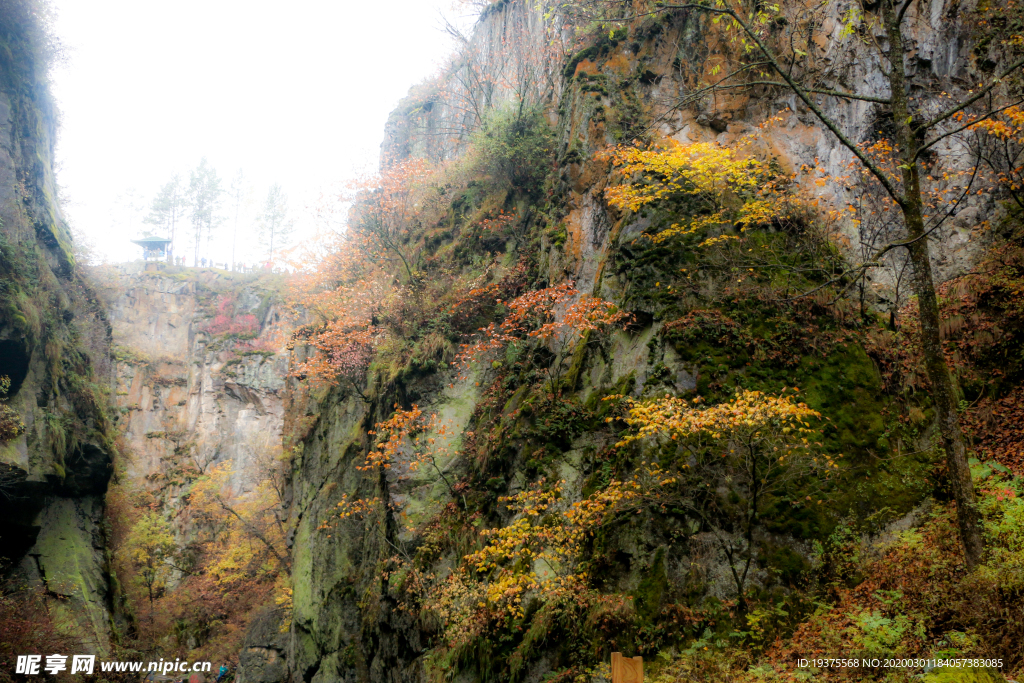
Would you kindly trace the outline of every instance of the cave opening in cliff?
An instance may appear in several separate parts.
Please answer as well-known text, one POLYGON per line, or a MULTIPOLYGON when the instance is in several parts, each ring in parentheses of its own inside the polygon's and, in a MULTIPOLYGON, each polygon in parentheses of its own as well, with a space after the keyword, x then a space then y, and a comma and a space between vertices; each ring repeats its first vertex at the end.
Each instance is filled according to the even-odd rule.
POLYGON ((9 377, 11 384, 7 394, 7 398, 12 398, 17 395, 28 373, 30 357, 24 341, 13 339, 0 340, 0 375, 9 377))
POLYGON ((89 495, 103 495, 106 491, 110 476, 110 466, 111 462, 109 454, 94 444, 84 444, 69 454, 66 463, 67 471, 61 486, 62 493, 71 497, 89 495))
POLYGON ((5 563, 16 564, 34 544, 40 530, 34 519, 42 507, 43 499, 42 491, 45 486, 39 482, 27 482, 27 474, 23 469, 0 461, 0 519, 4 519, 4 532, 0 537, 0 570, 6 570, 5 563))

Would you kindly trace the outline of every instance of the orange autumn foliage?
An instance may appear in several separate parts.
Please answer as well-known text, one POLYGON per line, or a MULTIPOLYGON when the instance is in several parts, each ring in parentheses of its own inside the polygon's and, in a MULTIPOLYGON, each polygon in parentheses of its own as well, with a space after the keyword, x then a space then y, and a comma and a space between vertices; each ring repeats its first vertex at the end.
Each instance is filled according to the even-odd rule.
POLYGON ((380 266, 396 258, 403 264, 409 283, 414 279, 407 245, 411 237, 411 232, 425 198, 421 197, 421 189, 430 175, 430 169, 424 161, 413 158, 389 165, 377 174, 347 183, 347 192, 338 198, 344 203, 352 203, 347 222, 347 235, 350 248, 358 250, 366 260, 380 266))
POLYGON ((479 340, 471 344, 464 344, 455 364, 467 365, 483 354, 501 349, 510 344, 533 338, 543 341, 555 341, 563 344, 575 342, 584 332, 601 331, 628 320, 629 316, 610 302, 579 292, 571 281, 554 286, 528 292, 509 302, 498 301, 506 305, 508 313, 500 323, 491 323, 479 331, 479 340))

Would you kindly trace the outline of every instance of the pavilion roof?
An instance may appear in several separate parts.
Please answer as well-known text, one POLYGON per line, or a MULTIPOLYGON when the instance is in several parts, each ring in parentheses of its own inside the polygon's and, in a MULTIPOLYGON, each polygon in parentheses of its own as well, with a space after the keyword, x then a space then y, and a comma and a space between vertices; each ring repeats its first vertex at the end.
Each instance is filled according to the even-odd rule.
POLYGON ((169 239, 158 237, 144 237, 146 238, 135 239, 130 241, 141 246, 155 246, 168 244, 172 241, 169 239))

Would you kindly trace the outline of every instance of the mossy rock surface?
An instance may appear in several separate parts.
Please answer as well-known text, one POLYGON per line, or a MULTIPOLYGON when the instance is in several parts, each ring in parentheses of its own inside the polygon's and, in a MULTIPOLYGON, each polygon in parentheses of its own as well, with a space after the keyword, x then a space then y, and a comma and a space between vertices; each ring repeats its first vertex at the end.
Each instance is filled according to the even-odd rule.
POLYGON ((96 496, 76 499, 50 498, 38 521, 41 529, 36 545, 30 552, 38 572, 38 577, 49 594, 61 598, 51 603, 52 615, 59 626, 102 654, 106 654, 110 637, 109 618, 107 604, 110 588, 108 584, 100 530, 102 515, 102 502, 96 496))

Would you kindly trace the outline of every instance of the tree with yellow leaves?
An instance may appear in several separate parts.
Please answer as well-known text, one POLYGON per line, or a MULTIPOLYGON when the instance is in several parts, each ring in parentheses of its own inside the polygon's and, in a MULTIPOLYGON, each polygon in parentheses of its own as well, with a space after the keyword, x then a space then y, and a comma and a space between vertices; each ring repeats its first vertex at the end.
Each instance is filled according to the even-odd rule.
MULTIPOLYGON (((986 51, 994 68, 978 67, 974 60, 954 60, 955 66, 944 70, 920 68, 914 36, 932 22, 930 5, 909 0, 884 0, 830 16, 836 7, 831 3, 746 3, 739 0, 716 0, 712 2, 659 2, 644 0, 631 8, 633 18, 664 12, 690 12, 709 17, 724 47, 725 40, 736 50, 722 50, 703 87, 691 88, 675 103, 675 109, 702 101, 721 91, 763 89, 791 93, 863 169, 863 179, 877 184, 899 216, 899 233, 878 246, 868 258, 837 273, 830 283, 856 281, 881 264, 891 251, 904 251, 913 273, 909 283, 917 301, 920 346, 947 466, 949 485, 957 505, 958 526, 967 567, 972 570, 982 561, 984 538, 958 410, 959 392, 943 352, 939 308, 930 244, 976 190, 973 173, 937 206, 929 206, 929 191, 950 189, 941 167, 934 169, 934 159, 955 155, 951 142, 961 134, 1024 104, 1019 82, 1024 69, 1024 39, 1017 21, 1006 21, 1005 8, 994 6, 965 9, 964 44, 979 54, 986 51), (858 102, 873 106, 893 124, 883 164, 841 118, 830 113, 830 103, 858 102), (834 63, 838 54, 878 64, 878 85, 870 92, 857 92, 820 66, 834 63), (878 40, 864 40, 867 34, 879 36, 878 40)), ((603 7, 607 19, 624 20, 621 4, 599 0, 560 0, 561 4, 603 7)))
POLYGON ((259 482, 254 491, 248 492, 237 491, 231 481, 235 473, 230 462, 224 462, 210 469, 205 476, 194 483, 188 495, 188 513, 201 531, 199 541, 204 557, 202 571, 210 576, 221 590, 243 590, 246 585, 269 583, 290 572, 290 563, 285 543, 284 479, 282 463, 266 454, 259 465, 260 473, 259 482))
POLYGON ((634 512, 663 500, 667 488, 677 480, 655 464, 644 463, 627 479, 610 481, 606 487, 581 500, 571 502, 565 480, 550 484, 542 480, 526 490, 500 499, 512 517, 506 525, 481 531, 482 548, 464 556, 461 563, 443 580, 432 585, 423 597, 423 606, 443 623, 447 644, 452 647, 465 642, 492 622, 507 623, 524 617, 526 602, 537 598, 543 605, 554 606, 566 600, 585 602, 592 589, 591 577, 585 562, 587 543, 599 529, 623 514, 634 512))
POLYGON ((767 224, 791 212, 791 197, 781 190, 768 162, 754 154, 750 147, 754 137, 746 136, 734 145, 728 147, 711 141, 684 145, 669 139, 661 146, 648 148, 626 145, 614 149, 605 155, 629 181, 609 188, 605 192, 609 204, 619 209, 636 212, 649 205, 680 197, 688 199, 691 207, 685 222, 678 222, 650 237, 656 244, 677 236, 700 233, 707 236, 702 246, 735 237, 724 232, 732 227, 767 224))
POLYGON ((762 513, 769 498, 804 480, 837 472, 838 466, 831 456, 823 452, 818 438, 822 415, 796 399, 793 393, 768 394, 757 391, 739 390, 729 402, 704 407, 699 398, 691 401, 669 396, 651 401, 625 400, 628 412, 624 420, 634 431, 618 443, 619 448, 645 439, 664 444, 677 443, 678 476, 686 497, 680 504, 699 516, 704 528, 710 531, 728 560, 740 605, 744 609, 747 582, 756 553, 756 536, 762 513))
POLYGON ((131 565, 136 570, 135 577, 140 586, 145 589, 148 597, 150 626, 154 619, 154 601, 162 595, 174 570, 173 561, 177 551, 177 546, 171 526, 161 513, 154 511, 148 511, 131 528, 122 550, 131 565))
POLYGON ((362 524, 364 535, 374 534, 387 555, 380 557, 380 589, 383 594, 395 589, 401 609, 418 608, 419 601, 438 590, 435 576, 417 560, 418 553, 423 550, 402 542, 397 533, 399 526, 408 520, 403 483, 416 477, 415 484, 431 487, 442 481, 453 502, 447 504, 447 509, 461 515, 466 509, 463 486, 454 484, 447 466, 450 461, 455 436, 450 425, 436 414, 428 414, 415 404, 407 410, 395 403, 394 411, 389 418, 376 424, 368 433, 374 440, 362 463, 356 465, 356 469, 366 473, 375 480, 376 495, 351 497, 345 492, 318 529, 332 534, 340 523, 352 520, 362 524))

